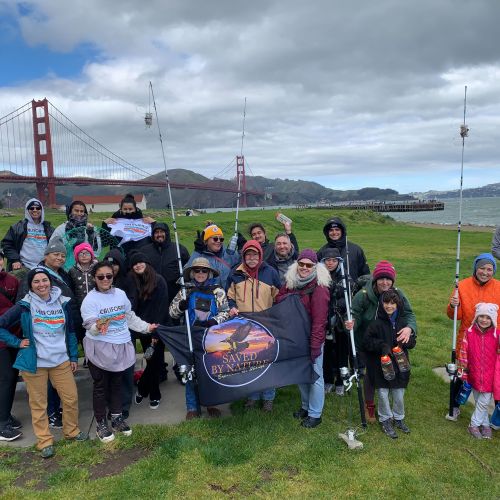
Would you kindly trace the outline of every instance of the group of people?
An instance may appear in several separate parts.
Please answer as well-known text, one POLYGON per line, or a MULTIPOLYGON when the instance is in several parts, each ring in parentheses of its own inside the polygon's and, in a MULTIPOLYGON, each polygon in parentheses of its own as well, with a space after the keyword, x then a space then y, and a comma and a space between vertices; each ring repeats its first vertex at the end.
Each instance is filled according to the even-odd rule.
MULTIPOLYGON (((300 248, 289 221, 271 242, 262 223, 251 224, 247 239, 239 233, 237 249, 226 248, 222 229, 211 222, 198 233, 191 256, 186 248, 171 241, 168 224, 144 216, 131 195, 124 196, 118 209, 98 230, 88 220, 87 206, 76 200, 66 209, 67 221, 54 229, 45 219, 43 205, 38 199, 27 200, 24 219, 11 226, 3 240, 0 256, 0 440, 11 441, 21 436, 21 423, 11 413, 18 373, 26 384, 37 446, 45 459, 55 454, 50 427, 61 427, 65 438, 79 441, 88 438, 78 427, 78 396, 74 377, 80 349, 93 380, 93 403, 97 437, 105 443, 114 439, 116 433, 132 434, 127 420, 132 403, 140 404, 148 397, 151 410, 159 409, 162 396, 159 385, 166 377, 165 346, 155 332, 158 325, 174 325, 184 321, 207 328, 244 313, 264 311, 293 294, 298 296, 310 319, 310 358, 316 377, 315 383, 300 385, 301 407, 293 414, 306 429, 320 425, 326 393, 344 394, 340 368, 349 364, 350 347, 348 331, 354 329, 355 345, 361 365, 367 369, 364 384, 367 420, 375 422, 375 389, 378 397, 378 419, 384 432, 394 439, 397 430, 411 432, 405 422, 404 391, 410 378, 408 351, 416 345, 417 327, 415 315, 405 293, 395 286, 396 270, 389 261, 378 261, 371 275, 363 249, 347 239, 347 229, 340 217, 329 218, 322 229, 327 243, 317 251, 300 248), (134 219, 149 227, 149 237, 115 242, 101 260, 97 258, 105 246, 101 236, 125 219, 134 219), (145 352, 146 367, 134 389, 134 371, 137 339, 145 352), (390 379, 381 365, 381 356, 388 358, 393 370, 390 379), (352 321, 346 321, 347 308, 352 307, 352 321), (401 352, 407 362, 405 370, 400 363, 401 352), (179 258, 185 287, 181 288, 179 258)), ((470 286, 462 284, 450 300, 450 308, 458 307, 464 335, 460 342, 462 380, 468 377, 478 394, 476 411, 488 404, 486 393, 493 393, 493 380, 497 385, 500 378, 493 369, 489 386, 481 373, 479 386, 476 365, 486 362, 474 336, 484 334, 498 340, 495 311, 500 301, 499 282, 492 277, 497 265, 489 253, 478 257, 470 286), (489 315, 491 324, 485 329, 484 315, 489 315)), ((249 396, 244 408, 272 412, 277 386, 249 396)), ((202 416, 194 380, 185 384, 186 416, 188 420, 202 416)), ((487 438, 488 415, 483 412, 470 424, 487 438)), ((210 417, 221 416, 218 407, 206 408, 210 417)))

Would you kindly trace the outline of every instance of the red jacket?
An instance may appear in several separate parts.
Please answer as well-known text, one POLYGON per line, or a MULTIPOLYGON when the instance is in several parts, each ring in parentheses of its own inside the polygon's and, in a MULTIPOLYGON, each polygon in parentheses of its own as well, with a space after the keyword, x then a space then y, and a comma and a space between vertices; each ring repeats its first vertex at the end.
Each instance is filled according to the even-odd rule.
MULTIPOLYGON (((19 286, 19 281, 13 276, 5 271, 0 271, 0 316, 4 314, 8 310, 15 304, 19 286)), ((20 336, 20 331, 19 327, 15 327, 8 330, 15 335, 20 336)), ((0 349, 6 348, 6 344, 0 341, 0 349)))
POLYGON ((329 286, 331 282, 331 278, 329 273, 323 264, 317 264, 317 277, 301 289, 296 288, 297 263, 293 263, 285 275, 285 285, 282 286, 276 298, 277 303, 281 302, 286 296, 297 293, 308 314, 311 321, 310 346, 311 350, 311 357, 313 361, 320 355, 322 347, 325 341, 330 299, 330 295, 329 286))
POLYGON ((491 393, 500 391, 500 379, 495 372, 498 366, 499 368, 500 348, 499 339, 500 331, 495 329, 493 326, 483 333, 475 323, 474 325, 465 332, 459 353, 459 365, 465 372, 463 379, 468 381, 474 389, 480 392, 491 393))

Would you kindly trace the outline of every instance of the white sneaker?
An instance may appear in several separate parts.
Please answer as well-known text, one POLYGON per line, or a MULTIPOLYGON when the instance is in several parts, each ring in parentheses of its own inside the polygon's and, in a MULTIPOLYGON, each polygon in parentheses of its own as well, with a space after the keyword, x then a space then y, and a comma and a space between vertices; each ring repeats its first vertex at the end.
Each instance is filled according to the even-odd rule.
POLYGON ((453 414, 451 417, 448 412, 445 416, 446 419, 452 421, 457 421, 460 414, 460 408, 456 407, 454 407, 453 410, 453 414))
POLYGON ((331 393, 333 389, 333 384, 325 383, 324 386, 324 390, 325 394, 331 393))

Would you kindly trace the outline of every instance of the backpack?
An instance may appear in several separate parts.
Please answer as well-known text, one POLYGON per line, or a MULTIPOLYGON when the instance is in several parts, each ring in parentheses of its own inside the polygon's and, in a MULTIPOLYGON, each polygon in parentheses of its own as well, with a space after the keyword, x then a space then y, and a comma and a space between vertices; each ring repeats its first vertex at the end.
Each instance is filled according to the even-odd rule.
POLYGON ((197 324, 203 324, 217 315, 218 309, 215 296, 213 291, 217 286, 213 286, 198 290, 192 290, 187 298, 189 319, 191 325, 197 324))

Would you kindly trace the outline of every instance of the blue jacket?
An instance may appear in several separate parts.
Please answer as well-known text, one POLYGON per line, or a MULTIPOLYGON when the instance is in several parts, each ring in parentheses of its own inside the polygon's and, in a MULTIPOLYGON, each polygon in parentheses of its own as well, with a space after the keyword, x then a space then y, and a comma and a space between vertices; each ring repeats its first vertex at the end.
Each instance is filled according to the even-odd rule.
MULTIPOLYGON (((33 334, 32 325, 32 318, 29 300, 25 297, 3 315, 0 318, 0 339, 10 347, 19 348, 22 339, 15 336, 6 329, 20 323, 24 338, 30 339, 30 346, 20 349, 15 360, 13 367, 21 371, 26 371, 32 373, 36 373, 37 369, 37 359, 36 342, 33 334)), ((67 350, 70 361, 75 362, 78 360, 78 350, 77 339, 74 331, 72 318, 68 307, 69 299, 66 297, 61 297, 62 306, 65 316, 65 333, 67 350)))

